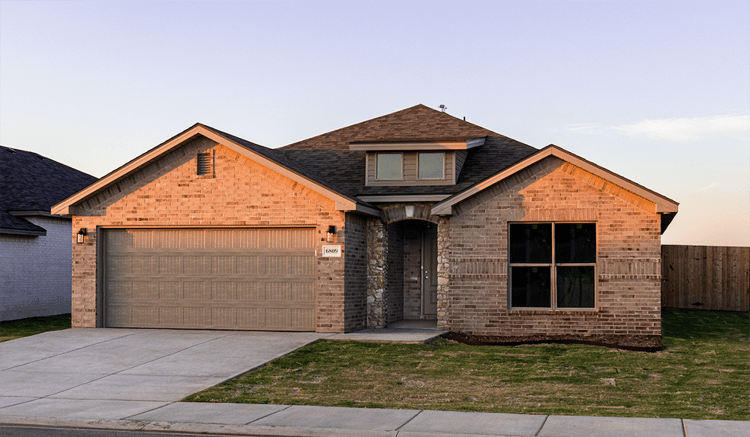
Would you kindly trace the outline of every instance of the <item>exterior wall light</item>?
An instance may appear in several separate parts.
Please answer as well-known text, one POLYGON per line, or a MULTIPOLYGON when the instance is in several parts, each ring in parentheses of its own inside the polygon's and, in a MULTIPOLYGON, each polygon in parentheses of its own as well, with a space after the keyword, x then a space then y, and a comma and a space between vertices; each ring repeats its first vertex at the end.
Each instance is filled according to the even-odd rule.
POLYGON ((329 242, 329 243, 333 241, 333 236, 336 235, 337 231, 337 229, 335 225, 330 225, 327 232, 327 242, 329 242))
POLYGON ((78 245, 83 244, 87 235, 87 228, 80 228, 80 229, 77 234, 77 239, 76 241, 78 245))

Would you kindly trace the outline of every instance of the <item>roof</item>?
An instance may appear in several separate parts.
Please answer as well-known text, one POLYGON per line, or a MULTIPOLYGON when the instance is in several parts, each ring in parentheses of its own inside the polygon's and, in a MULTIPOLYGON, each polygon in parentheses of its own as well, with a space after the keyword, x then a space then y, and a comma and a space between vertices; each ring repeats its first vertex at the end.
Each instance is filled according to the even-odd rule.
POLYGON ((500 134, 420 104, 412 107, 336 130, 285 146, 280 149, 313 150, 348 150, 350 143, 375 142, 403 142, 414 141, 421 142, 444 141, 465 141, 471 139, 488 136, 494 136, 503 137, 500 134))
MULTIPOLYGON (((507 137, 487 136, 483 146, 469 150, 456 185, 412 186, 365 186, 365 152, 361 151, 329 150, 324 143, 321 150, 297 149, 275 149, 299 166, 305 166, 309 172, 326 181, 342 193, 352 197, 367 196, 418 195, 451 195, 459 192, 536 152, 537 149, 507 137)), ((341 136, 337 139, 345 142, 345 137, 341 136)))
POLYGON ((94 182, 96 178, 36 153, 0 146, 0 233, 28 235, 44 235, 46 230, 25 220, 22 216, 37 215, 50 215, 50 209, 54 204, 94 182))
POLYGON ((432 213, 438 215, 451 214, 453 205, 481 191, 495 183, 551 155, 558 157, 606 179, 656 204, 657 212, 669 216, 677 212, 677 203, 661 195, 553 145, 541 150, 420 104, 409 108, 330 132, 277 149, 270 149, 202 124, 198 123, 127 163, 90 186, 55 205, 52 211, 59 214, 74 214, 73 207, 198 135, 206 137, 275 170, 336 202, 336 208, 343 211, 357 211, 372 215, 379 215, 380 211, 367 202, 398 201, 393 199, 438 202, 432 206, 432 213), (365 169, 366 151, 359 147, 350 148, 351 144, 428 143, 467 142, 474 139, 476 145, 465 150, 466 158, 455 185, 409 186, 365 186, 365 169))

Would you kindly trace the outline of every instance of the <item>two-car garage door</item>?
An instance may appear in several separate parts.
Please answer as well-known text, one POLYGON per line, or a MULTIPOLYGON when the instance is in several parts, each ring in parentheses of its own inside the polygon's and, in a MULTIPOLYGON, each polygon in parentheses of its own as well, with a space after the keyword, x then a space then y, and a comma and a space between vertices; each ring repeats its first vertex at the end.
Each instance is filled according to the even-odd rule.
POLYGON ((104 322, 107 327, 276 330, 315 331, 315 253, 314 228, 266 228, 261 229, 108 229, 104 231, 104 322))

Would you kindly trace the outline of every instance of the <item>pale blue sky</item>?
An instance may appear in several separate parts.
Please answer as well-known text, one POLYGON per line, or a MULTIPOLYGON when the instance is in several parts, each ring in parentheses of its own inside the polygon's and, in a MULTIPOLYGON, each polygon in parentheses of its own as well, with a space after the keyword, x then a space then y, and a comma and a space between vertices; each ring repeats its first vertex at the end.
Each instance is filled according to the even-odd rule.
POLYGON ((539 148, 555 144, 680 202, 680 212, 662 239, 665 244, 750 245, 750 1, 522 1, 203 1, 0 1, 0 145, 34 151, 100 177, 198 121, 269 147, 276 147, 421 103, 434 108, 445 103, 449 113, 539 148))

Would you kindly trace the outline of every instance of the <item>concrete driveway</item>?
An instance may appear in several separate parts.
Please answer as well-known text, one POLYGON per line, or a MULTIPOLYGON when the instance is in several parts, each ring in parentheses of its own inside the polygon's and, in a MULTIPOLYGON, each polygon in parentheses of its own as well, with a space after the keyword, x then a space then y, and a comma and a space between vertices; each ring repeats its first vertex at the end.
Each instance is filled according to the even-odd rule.
POLYGON ((0 410, 5 414, 56 416, 52 410, 65 409, 68 404, 95 414, 94 409, 120 403, 123 408, 140 412, 176 401, 188 395, 234 377, 325 336, 327 334, 285 332, 256 332, 125 329, 70 329, 45 333, 0 344, 0 410))

